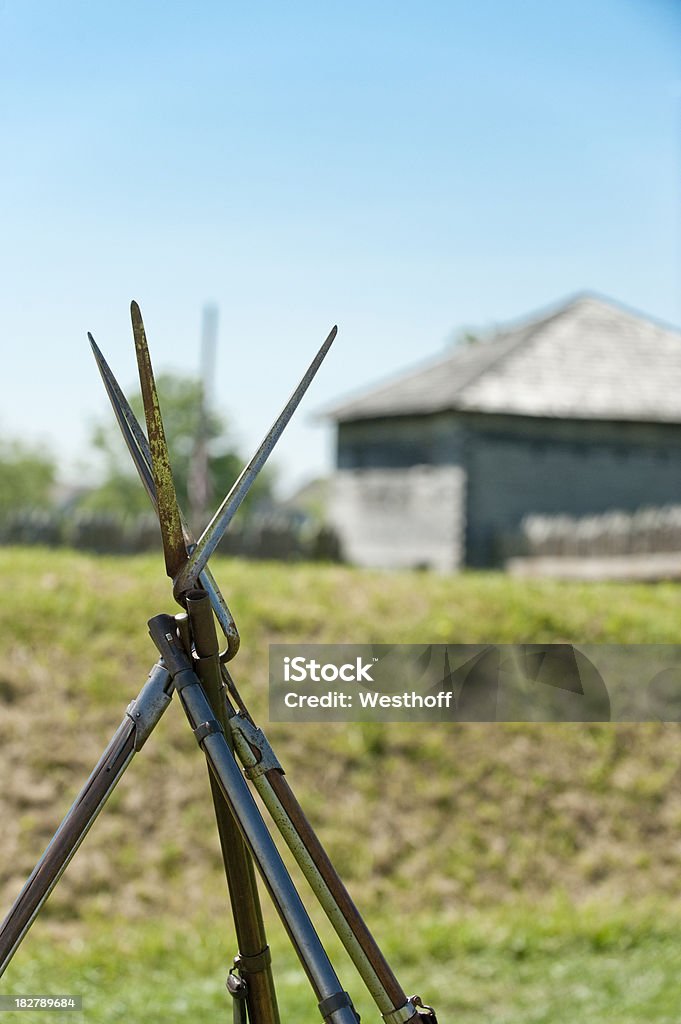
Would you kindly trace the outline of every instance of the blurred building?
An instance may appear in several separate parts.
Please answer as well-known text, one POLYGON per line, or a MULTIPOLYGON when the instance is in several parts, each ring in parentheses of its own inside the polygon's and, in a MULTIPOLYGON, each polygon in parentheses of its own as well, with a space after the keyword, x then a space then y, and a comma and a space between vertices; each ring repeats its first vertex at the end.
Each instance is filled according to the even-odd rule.
POLYGON ((333 523, 339 532, 346 557, 357 564, 380 566, 426 566, 449 572, 463 565, 484 566, 499 564, 505 539, 528 514, 582 516, 608 510, 681 503, 681 334, 599 297, 582 294, 550 312, 499 331, 487 339, 453 347, 450 352, 329 410, 338 427, 337 464, 330 504, 333 523))

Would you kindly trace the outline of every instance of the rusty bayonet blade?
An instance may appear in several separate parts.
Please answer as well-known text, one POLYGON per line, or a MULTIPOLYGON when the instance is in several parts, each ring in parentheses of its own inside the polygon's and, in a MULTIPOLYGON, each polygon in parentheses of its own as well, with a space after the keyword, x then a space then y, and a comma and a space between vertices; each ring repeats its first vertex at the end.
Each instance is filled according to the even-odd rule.
POLYGON ((133 300, 131 304, 131 315, 140 382, 142 394, 157 502, 157 509, 161 530, 167 575, 174 580, 186 562, 187 555, 170 463, 158 396, 142 318, 138 304, 133 300))
MULTIPOLYGON (((90 344, 111 405, 136 469, 154 508, 158 508, 153 474, 151 453, 147 439, 117 380, 92 335, 88 333, 90 344)), ((214 611, 227 641, 227 649, 223 660, 228 661, 234 657, 240 647, 240 637, 232 614, 210 570, 207 566, 199 577, 199 583, 208 594, 214 611)), ((180 510, 180 520, 187 550, 195 545, 194 537, 180 510)))
POLYGON ((217 511, 174 581, 174 589, 176 597, 192 588, 223 535, 226 529, 292 416, 325 357, 337 333, 338 327, 334 326, 284 407, 251 459, 244 469, 217 511))

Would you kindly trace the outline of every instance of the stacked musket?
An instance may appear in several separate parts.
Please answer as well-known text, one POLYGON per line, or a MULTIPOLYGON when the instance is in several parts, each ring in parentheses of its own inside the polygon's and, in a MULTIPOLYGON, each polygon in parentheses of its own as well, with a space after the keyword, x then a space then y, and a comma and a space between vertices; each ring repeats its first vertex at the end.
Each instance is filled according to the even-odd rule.
POLYGON ((146 336, 139 307, 133 301, 131 312, 148 436, 144 434, 92 336, 90 340, 111 404, 141 479, 159 517, 166 568, 181 612, 177 616, 159 615, 149 621, 149 631, 161 657, 137 698, 130 704, 119 727, 0 928, 0 975, 5 970, 18 946, 126 768, 147 739, 176 692, 207 762, 238 947, 227 983, 237 1024, 279 1024, 279 1013, 255 874, 256 868, 280 916, 312 986, 322 1019, 332 1024, 357 1024, 358 1018, 348 993, 343 989, 254 800, 246 778, 254 785, 350 956, 386 1024, 436 1024, 435 1012, 417 996, 407 998, 304 814, 264 733, 255 725, 227 667, 239 649, 240 639, 234 618, 206 564, 331 347, 337 329, 333 328, 277 419, 196 543, 178 506, 146 336), (225 649, 220 653, 213 612, 225 637, 225 649))

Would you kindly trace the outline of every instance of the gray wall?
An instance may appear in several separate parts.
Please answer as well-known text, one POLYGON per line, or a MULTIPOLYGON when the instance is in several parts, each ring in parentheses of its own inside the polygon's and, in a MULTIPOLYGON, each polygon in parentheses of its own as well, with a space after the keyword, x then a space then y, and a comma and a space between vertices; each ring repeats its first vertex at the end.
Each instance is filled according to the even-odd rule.
POLYGON ((417 417, 404 417, 351 422, 339 424, 337 448, 337 465, 339 469, 404 468, 420 465, 449 465, 461 463, 463 432, 456 417, 450 413, 417 417))
POLYGON ((332 491, 332 524, 340 536, 343 556, 357 565, 379 567, 426 567, 447 573, 458 568, 462 557, 465 473, 458 466, 416 466, 405 469, 340 470, 335 474, 332 491))
POLYGON ((330 502, 332 522, 341 539, 344 557, 359 565, 382 567, 430 567, 444 572, 458 569, 463 555, 465 474, 461 465, 463 433, 455 417, 449 413, 422 417, 405 417, 344 423, 339 425, 337 465, 330 502))
POLYGON ((450 413, 419 417, 404 417, 339 424, 337 473, 331 513, 349 559, 363 565, 403 566, 428 565, 445 571, 455 569, 463 561, 476 567, 498 564, 501 537, 517 528, 525 514, 566 514, 581 516, 614 509, 633 511, 639 507, 681 503, 681 425, 615 423, 450 413))
POLYGON ((681 429, 673 425, 619 424, 572 421, 525 420, 520 418, 481 417, 468 419, 466 458, 468 475, 466 518, 466 563, 472 565, 493 565, 499 561, 501 535, 518 527, 523 516, 530 514, 565 514, 580 516, 615 509, 633 511, 643 506, 659 506, 681 501, 681 429))

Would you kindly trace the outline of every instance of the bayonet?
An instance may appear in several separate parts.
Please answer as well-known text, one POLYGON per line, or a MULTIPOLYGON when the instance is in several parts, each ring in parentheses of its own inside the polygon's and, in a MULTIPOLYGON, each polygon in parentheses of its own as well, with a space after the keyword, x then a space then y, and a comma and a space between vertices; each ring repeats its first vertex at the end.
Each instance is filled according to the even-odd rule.
POLYGON ((312 361, 306 372, 251 459, 246 465, 177 575, 174 582, 174 590, 176 597, 192 588, 224 534, 234 515, 242 503, 252 484, 265 463, 308 388, 327 353, 337 333, 338 328, 334 326, 312 361))
MULTIPOLYGON (((87 335, 117 420, 142 482, 159 514, 168 574, 173 579, 175 596, 182 602, 182 595, 195 586, 207 570, 207 563, 308 388, 337 334, 336 325, 331 331, 279 415, 249 462, 244 468, 197 544, 192 548, 193 538, 179 510, 170 466, 157 393, 142 319, 137 303, 132 302, 131 310, 149 441, 145 437, 122 391, 91 334, 87 335), (160 489, 164 495, 163 506, 158 498, 160 489), (173 574, 170 570, 177 565, 179 569, 173 574), (182 536, 182 549, 178 546, 182 536)), ((213 588, 218 588, 213 579, 213 588)))
POLYGON ((131 304, 131 317, 151 457, 160 526, 167 574, 174 582, 187 559, 187 553, 162 419, 157 391, 142 318, 138 304, 133 300, 131 304))
POLYGON ((88 331, 88 337, 98 369, 120 430, 139 476, 153 506, 157 511, 157 500, 153 474, 151 454, 147 440, 125 396, 107 362, 91 333, 88 331))
MULTIPOLYGON (((114 413, 136 469, 154 508, 158 510, 156 491, 153 476, 151 451, 146 437, 116 378, 90 332, 87 333, 97 366, 114 413)), ((208 566, 199 575, 199 583, 208 594, 214 611, 227 641, 227 649, 221 660, 228 661, 234 657, 240 647, 240 638, 234 618, 208 566)), ((179 510, 180 520, 187 550, 191 549, 195 543, 193 533, 179 510)))

